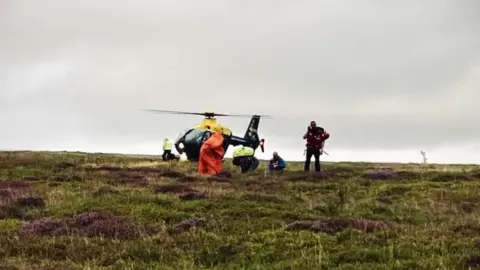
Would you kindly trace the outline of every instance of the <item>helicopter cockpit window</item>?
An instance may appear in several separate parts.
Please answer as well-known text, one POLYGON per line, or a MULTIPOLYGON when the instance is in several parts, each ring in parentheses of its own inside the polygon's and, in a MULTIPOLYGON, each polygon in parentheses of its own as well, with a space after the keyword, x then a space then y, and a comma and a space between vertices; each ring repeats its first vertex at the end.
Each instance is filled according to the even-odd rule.
POLYGON ((177 142, 183 138, 189 129, 185 129, 181 131, 175 141, 177 142))
POLYGON ((205 132, 204 130, 192 129, 185 137, 185 142, 188 144, 201 144, 203 140, 203 136, 205 132))

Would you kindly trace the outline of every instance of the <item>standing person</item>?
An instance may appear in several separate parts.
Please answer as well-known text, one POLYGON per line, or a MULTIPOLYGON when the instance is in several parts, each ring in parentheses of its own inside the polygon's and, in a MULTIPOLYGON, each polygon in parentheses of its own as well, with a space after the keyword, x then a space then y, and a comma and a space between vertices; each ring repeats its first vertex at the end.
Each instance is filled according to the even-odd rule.
POLYGON ((259 145, 263 154, 264 151, 264 146, 265 140, 263 139, 261 139, 259 145))
POLYGON ((200 149, 200 154, 198 164, 198 173, 206 175, 213 175, 218 173, 222 171, 223 167, 223 157, 225 153, 223 146, 224 138, 221 131, 217 131, 210 136, 202 145, 200 149))
POLYGON ((253 148, 251 147, 245 146, 241 146, 237 148, 236 148, 233 153, 233 162, 232 160, 233 165, 238 166, 241 168, 241 173, 245 173, 249 171, 253 171, 256 170, 259 164, 259 160, 254 156, 255 152, 253 148))
POLYGON ((309 171, 310 167, 311 157, 314 156, 315 160, 315 171, 319 173, 321 169, 320 164, 320 155, 322 154, 325 141, 331 136, 321 127, 318 127, 315 121, 311 121, 306 133, 304 134, 303 139, 307 139, 306 148, 306 158, 304 166, 304 171, 309 171))
POLYGON ((171 153, 172 149, 172 145, 173 145, 171 141, 167 138, 165 138, 163 146, 163 151, 162 157, 163 161, 169 160, 171 153))
POLYGON ((269 163, 269 170, 272 171, 282 171, 285 169, 286 165, 285 161, 279 156, 277 152, 273 152, 273 156, 269 163))

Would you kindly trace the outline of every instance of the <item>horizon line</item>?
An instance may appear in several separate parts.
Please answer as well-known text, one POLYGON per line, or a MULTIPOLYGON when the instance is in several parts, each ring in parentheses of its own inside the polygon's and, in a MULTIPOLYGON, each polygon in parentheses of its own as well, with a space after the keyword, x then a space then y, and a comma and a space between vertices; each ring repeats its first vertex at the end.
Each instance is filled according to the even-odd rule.
MULTIPOLYGON (((42 150, 18 149, 0 149, 0 153, 5 152, 36 152, 59 153, 86 154, 116 155, 136 157, 161 157, 161 154, 145 154, 133 153, 111 152, 95 152, 91 151, 71 150, 50 150, 46 149, 42 150)), ((379 164, 416 165, 435 165, 464 166, 479 166, 480 164, 474 163, 433 163, 411 162, 396 162, 392 161, 388 162, 378 161, 360 161, 342 160, 337 161, 320 161, 325 164, 344 163, 360 163, 379 164)), ((305 160, 293 160, 285 159, 285 161, 290 162, 301 163, 305 160)), ((269 159, 262 158, 258 158, 259 160, 264 161, 269 161, 269 159)), ((230 157, 224 157, 224 159, 233 159, 230 157)))

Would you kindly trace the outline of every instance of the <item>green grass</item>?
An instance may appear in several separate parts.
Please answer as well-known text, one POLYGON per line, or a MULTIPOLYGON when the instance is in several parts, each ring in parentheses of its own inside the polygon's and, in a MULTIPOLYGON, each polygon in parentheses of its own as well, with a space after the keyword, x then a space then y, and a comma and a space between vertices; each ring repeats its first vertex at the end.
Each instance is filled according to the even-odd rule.
POLYGON ((1 269, 358 269, 476 269, 480 263, 480 167, 472 165, 438 165, 347 163, 323 163, 323 169, 328 175, 327 179, 301 173, 303 163, 289 163, 288 171, 281 175, 266 175, 263 163, 257 172, 242 175, 226 159, 224 168, 234 174, 232 178, 208 178, 195 175, 195 165, 188 163, 163 163, 156 157, 44 152, 0 152, 0 186, 0 224, 0 241, 1 269), (96 221, 86 229, 67 222, 68 231, 59 231, 54 235, 40 235, 37 229, 27 230, 29 223, 43 218, 62 219, 73 219, 80 214, 94 211, 107 212, 134 223, 127 223, 108 216, 106 222, 96 221), (334 232, 313 230, 311 226, 289 230, 286 226, 296 221, 327 220, 336 219, 320 228, 338 228, 334 232), (391 179, 370 179, 366 173, 388 168, 402 173, 391 179), (180 189, 185 187, 206 193, 209 197, 193 200, 181 200, 180 189), (385 225, 371 231, 362 226, 342 226, 342 224, 358 224, 360 219, 385 225), (194 218, 203 219, 195 226, 180 230, 177 223, 194 218), (158 185, 177 185, 172 192, 164 193, 158 192, 158 185), (30 205, 24 201, 28 197, 43 199, 44 204, 30 205), (30 183, 31 188, 7 183, 14 180, 30 183), (109 166, 104 170, 94 169, 100 166, 109 166))

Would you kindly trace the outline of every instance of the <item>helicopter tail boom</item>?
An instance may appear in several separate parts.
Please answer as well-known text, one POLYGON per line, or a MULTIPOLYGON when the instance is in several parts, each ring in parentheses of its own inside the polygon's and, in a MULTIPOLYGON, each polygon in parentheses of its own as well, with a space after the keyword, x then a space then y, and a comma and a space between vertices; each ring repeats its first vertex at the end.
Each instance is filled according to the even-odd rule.
POLYGON ((261 116, 257 115, 252 116, 252 117, 245 134, 244 137, 235 136, 231 136, 230 139, 230 144, 234 146, 241 145, 243 145, 251 147, 255 149, 260 145, 260 139, 258 135, 258 129, 260 121, 260 117, 261 116))
MULTIPOLYGON (((252 116, 251 120, 244 136, 245 139, 248 140, 252 138, 257 134, 260 120, 260 116, 259 115, 255 115, 253 116, 252 116)), ((258 135, 257 136, 258 138, 258 135)))

